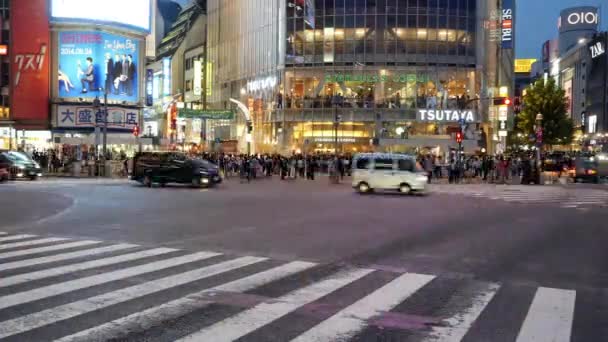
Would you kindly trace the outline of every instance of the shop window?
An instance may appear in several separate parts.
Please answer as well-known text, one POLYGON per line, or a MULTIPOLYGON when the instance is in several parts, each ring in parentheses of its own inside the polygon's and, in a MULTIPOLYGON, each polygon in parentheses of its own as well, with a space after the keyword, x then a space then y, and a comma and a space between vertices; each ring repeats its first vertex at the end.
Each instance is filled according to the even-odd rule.
POLYGON ((375 169, 378 170, 393 170, 393 161, 392 159, 384 158, 377 158, 374 160, 375 164, 375 169))
POLYGON ((369 165, 370 161, 368 158, 361 158, 357 160, 356 167, 358 169, 367 169, 369 165))

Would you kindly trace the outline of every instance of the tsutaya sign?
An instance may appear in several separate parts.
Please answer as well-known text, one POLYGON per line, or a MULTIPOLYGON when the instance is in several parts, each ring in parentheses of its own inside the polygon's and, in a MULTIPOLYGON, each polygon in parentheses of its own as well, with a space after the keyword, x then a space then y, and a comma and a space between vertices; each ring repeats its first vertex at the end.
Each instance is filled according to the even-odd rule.
POLYGON ((422 109, 417 110, 417 120, 427 122, 458 122, 462 120, 467 123, 477 122, 474 111, 468 110, 442 110, 422 109))

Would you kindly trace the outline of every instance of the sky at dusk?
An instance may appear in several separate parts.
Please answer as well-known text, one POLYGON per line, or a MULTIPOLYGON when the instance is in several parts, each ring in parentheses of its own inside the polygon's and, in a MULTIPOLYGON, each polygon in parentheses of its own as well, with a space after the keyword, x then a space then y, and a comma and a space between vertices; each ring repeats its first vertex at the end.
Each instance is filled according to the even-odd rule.
POLYGON ((608 1, 604 0, 517 0, 516 25, 516 54, 518 58, 539 58, 542 45, 544 41, 555 38, 558 36, 557 21, 561 10, 569 7, 584 6, 595 6, 599 7, 599 3, 603 3, 602 13, 600 16, 600 23, 603 30, 607 29, 608 15, 608 1))

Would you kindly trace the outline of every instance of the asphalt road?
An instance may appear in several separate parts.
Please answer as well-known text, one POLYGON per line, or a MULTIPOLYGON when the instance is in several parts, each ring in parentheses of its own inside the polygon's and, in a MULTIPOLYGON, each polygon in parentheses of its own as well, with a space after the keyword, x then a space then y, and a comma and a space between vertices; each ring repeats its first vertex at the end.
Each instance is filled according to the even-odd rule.
POLYGON ((69 180, 52 180, 0 184, 0 277, 0 340, 13 341, 102 341, 110 339, 133 341, 171 341, 183 338, 195 341, 290 341, 354 340, 358 341, 608 341, 605 318, 608 313, 608 186, 535 187, 480 185, 437 186, 429 196, 403 196, 390 194, 356 195, 348 184, 329 185, 326 179, 314 181, 258 180, 246 185, 233 179, 212 190, 198 190, 177 186, 149 189, 124 181, 69 180))

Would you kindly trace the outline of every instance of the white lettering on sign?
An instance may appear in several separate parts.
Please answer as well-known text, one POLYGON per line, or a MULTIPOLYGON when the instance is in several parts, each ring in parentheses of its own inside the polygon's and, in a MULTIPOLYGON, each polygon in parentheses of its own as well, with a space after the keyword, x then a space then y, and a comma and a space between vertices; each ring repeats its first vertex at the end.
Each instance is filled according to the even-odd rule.
POLYGON ((419 109, 418 112, 418 117, 420 121, 434 121, 453 122, 457 122, 461 120, 468 122, 474 122, 475 120, 473 112, 469 110, 460 111, 456 110, 429 110, 419 109))
POLYGON ((512 38, 513 30, 513 14, 513 10, 509 8, 510 9, 503 9, 502 12, 502 41, 511 41, 513 37, 512 38))
POLYGON ((570 25, 587 24, 597 24, 598 22, 598 17, 596 13, 590 12, 582 12, 580 13, 576 12, 569 15, 568 14, 567 20, 570 25))
POLYGON ((590 45, 590 49, 591 55, 593 59, 598 57, 604 54, 605 52, 605 48, 602 44, 601 42, 597 42, 597 43, 591 46, 590 45))
POLYGON ((247 90, 250 92, 261 90, 263 90, 270 89, 275 87, 278 81, 276 76, 271 76, 261 79, 254 80, 247 83, 247 90))
POLYGON ((21 73, 30 71, 35 73, 41 71, 43 67, 47 48, 46 44, 41 44, 40 50, 38 54, 17 54, 14 61, 17 65, 17 72, 15 76, 15 88, 19 85, 20 81, 21 73))

